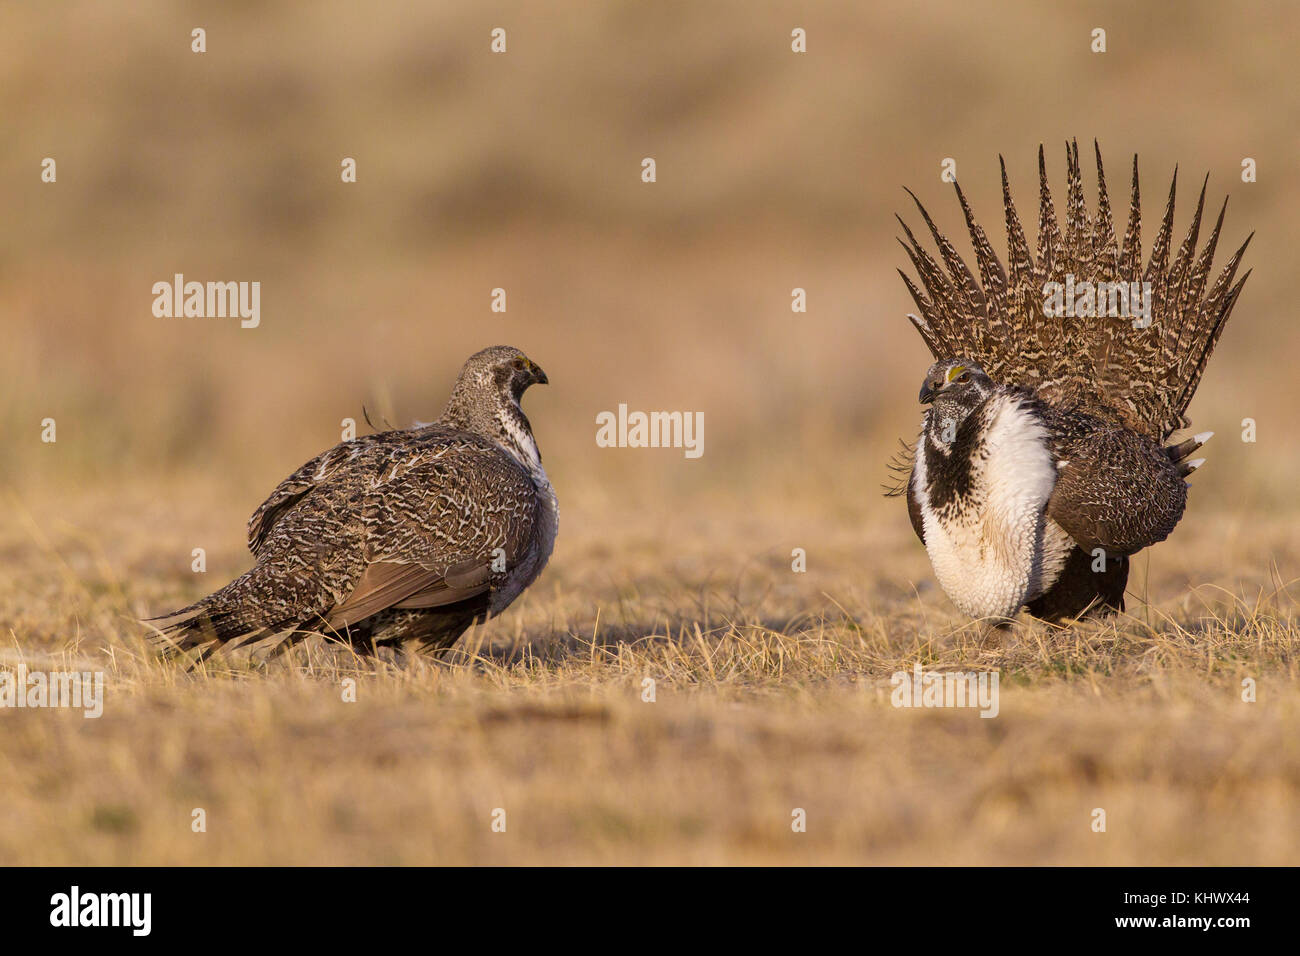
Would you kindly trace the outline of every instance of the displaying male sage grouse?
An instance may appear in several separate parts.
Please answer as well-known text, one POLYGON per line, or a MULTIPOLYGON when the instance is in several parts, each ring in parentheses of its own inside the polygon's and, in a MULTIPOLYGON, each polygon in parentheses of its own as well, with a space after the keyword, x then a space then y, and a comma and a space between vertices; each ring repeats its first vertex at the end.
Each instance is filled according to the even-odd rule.
POLYGON ((1185 412, 1247 277, 1233 282, 1249 237, 1211 285, 1208 279, 1224 216, 1222 209, 1204 248, 1198 251, 1205 185, 1184 239, 1170 262, 1177 171, 1148 263, 1141 262, 1138 169, 1134 156, 1130 208, 1123 243, 1117 246, 1099 149, 1096 158, 1099 202, 1093 217, 1085 206, 1077 143, 1067 144, 1068 185, 1063 230, 1058 222, 1039 147, 1040 209, 1036 256, 1030 250, 1002 167, 1002 186, 1010 257, 1004 269, 958 186, 956 190, 975 252, 978 280, 913 195, 940 253, 942 269, 903 223, 907 250, 925 292, 899 270, 921 314, 909 317, 937 361, 926 374, 919 400, 925 405, 920 436, 895 465, 914 530, 925 545, 940 585, 963 613, 1001 623, 1023 609, 1051 622, 1092 611, 1123 610, 1130 555, 1169 536, 1184 511, 1190 474, 1204 459, 1189 460, 1210 432, 1164 447, 1173 432, 1189 425, 1185 412))
POLYGON ((340 636, 363 651, 412 643, 423 651, 449 648, 470 625, 499 613, 536 579, 549 558, 557 530, 557 502, 520 400, 529 385, 547 383, 545 372, 517 349, 497 345, 475 354, 464 364, 443 414, 433 424, 367 435, 339 444, 304 465, 282 483, 248 521, 248 544, 257 561, 253 568, 214 594, 163 619, 174 650, 201 648, 199 661, 220 647, 286 634, 279 651, 312 632, 340 636))

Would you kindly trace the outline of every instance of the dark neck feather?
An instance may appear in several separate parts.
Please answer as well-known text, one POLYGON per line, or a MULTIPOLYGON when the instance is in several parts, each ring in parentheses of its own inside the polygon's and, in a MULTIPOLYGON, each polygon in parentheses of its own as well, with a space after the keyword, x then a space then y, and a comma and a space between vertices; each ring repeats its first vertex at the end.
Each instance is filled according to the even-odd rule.
POLYGON ((981 426, 983 417, 978 406, 975 410, 967 412, 950 432, 951 441, 944 441, 946 422, 957 418, 955 411, 936 407, 927 411, 921 452, 925 457, 927 487, 925 491, 931 508, 937 512, 958 505, 959 500, 970 497, 972 486, 972 458, 982 445, 981 426))

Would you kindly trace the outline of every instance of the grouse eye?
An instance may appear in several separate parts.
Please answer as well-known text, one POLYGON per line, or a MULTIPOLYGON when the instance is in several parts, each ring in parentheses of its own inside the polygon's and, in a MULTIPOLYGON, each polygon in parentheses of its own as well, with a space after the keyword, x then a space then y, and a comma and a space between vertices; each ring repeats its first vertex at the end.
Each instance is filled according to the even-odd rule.
POLYGON ((970 377, 969 372, 964 372, 956 377, 955 381, 960 384, 963 384, 969 381, 970 377))
POLYGON ((511 363, 513 368, 518 371, 523 371, 526 367, 526 361, 522 358, 516 358, 511 363))

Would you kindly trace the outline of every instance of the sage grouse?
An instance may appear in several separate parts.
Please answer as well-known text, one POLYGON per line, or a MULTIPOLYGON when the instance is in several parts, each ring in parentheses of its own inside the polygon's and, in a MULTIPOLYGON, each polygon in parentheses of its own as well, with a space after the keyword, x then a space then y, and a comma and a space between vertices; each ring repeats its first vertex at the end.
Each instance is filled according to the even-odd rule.
POLYGON ((256 560, 254 567, 209 597, 164 618, 173 653, 202 647, 198 661, 227 643, 233 647, 287 632, 281 651, 311 631, 340 636, 364 652, 386 647, 438 650, 450 647, 471 624, 501 612, 538 576, 549 558, 557 530, 558 506, 520 399, 530 385, 548 383, 544 371, 516 349, 499 345, 476 353, 463 366, 443 414, 433 424, 372 434, 341 443, 305 464, 280 484, 248 521, 248 544, 256 560))
POLYGON ((900 481, 891 493, 906 495, 912 526, 927 550, 939 583, 966 615, 1005 623, 1022 609, 1049 622, 1093 612, 1123 611, 1130 555, 1169 536, 1185 509, 1188 475, 1204 462, 1190 457, 1211 435, 1207 432, 1166 447, 1172 433, 1190 425, 1184 414, 1249 272, 1233 284, 1249 236, 1211 285, 1208 280, 1224 216, 1222 209, 1204 248, 1197 250, 1205 198, 1204 183, 1187 233, 1170 261, 1177 169, 1148 263, 1141 263, 1138 167, 1134 156, 1130 208, 1122 246, 1116 243, 1099 147, 1095 145, 1099 198, 1095 216, 1086 211, 1077 142, 1065 147, 1068 171, 1064 229, 1059 225, 1039 148, 1040 208, 1036 255, 1031 253, 1002 167, 1002 190, 1009 249, 1009 265, 1004 269, 960 189, 955 188, 975 252, 978 280, 913 194, 913 199, 936 244, 943 267, 923 249, 902 219, 906 250, 925 291, 899 270, 921 314, 908 316, 936 360, 926 374, 919 396, 926 409, 918 442, 894 463, 900 481))

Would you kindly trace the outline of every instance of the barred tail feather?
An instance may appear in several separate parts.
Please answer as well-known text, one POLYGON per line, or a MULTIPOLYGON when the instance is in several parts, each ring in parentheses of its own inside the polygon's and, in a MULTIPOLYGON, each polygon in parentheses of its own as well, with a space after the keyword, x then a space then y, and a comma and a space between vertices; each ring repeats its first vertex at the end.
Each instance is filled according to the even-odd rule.
POLYGON ((215 650, 232 642, 235 647, 291 624, 278 625, 272 622, 250 619, 246 597, 252 577, 259 569, 255 567, 224 587, 193 604, 172 613, 149 619, 145 622, 155 627, 157 642, 163 649, 164 656, 173 657, 198 648, 205 648, 198 659, 204 660, 215 650))
POLYGON ((967 357, 980 362, 995 381, 1032 388, 1049 403, 1086 410, 1160 440, 1188 424, 1184 415, 1248 275, 1235 277, 1250 238, 1233 255, 1207 293, 1206 288, 1226 209, 1226 200, 1205 246, 1198 252, 1208 178, 1203 182, 1193 215, 1181 243, 1174 247, 1173 230, 1177 180, 1175 168, 1160 224, 1145 266, 1141 254, 1141 209, 1137 160, 1134 156, 1128 218, 1121 244, 1117 242, 1100 150, 1094 140, 1098 191, 1097 213, 1091 216, 1086 205, 1077 140, 1066 144, 1067 190, 1060 220, 1048 181, 1044 149, 1039 148, 1039 226, 1035 252, 1031 250, 1014 204, 1004 162, 1000 159, 1008 260, 1004 269, 958 184, 953 184, 975 255, 978 279, 915 196, 911 195, 939 253, 937 258, 925 250, 901 217, 905 249, 920 283, 902 273, 918 311, 911 319, 936 359, 967 357), (1076 285, 1108 283, 1115 296, 1095 297, 1092 315, 1055 316, 1044 310, 1044 283, 1065 282, 1069 276, 1076 285), (1138 291, 1139 302, 1129 302, 1128 315, 1112 315, 1110 306, 1123 303, 1120 286, 1138 291), (1147 305, 1149 324, 1135 325, 1147 305))

